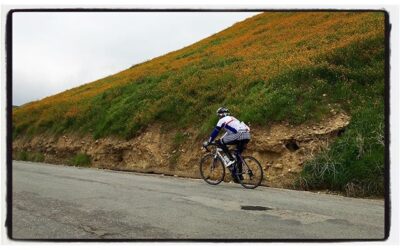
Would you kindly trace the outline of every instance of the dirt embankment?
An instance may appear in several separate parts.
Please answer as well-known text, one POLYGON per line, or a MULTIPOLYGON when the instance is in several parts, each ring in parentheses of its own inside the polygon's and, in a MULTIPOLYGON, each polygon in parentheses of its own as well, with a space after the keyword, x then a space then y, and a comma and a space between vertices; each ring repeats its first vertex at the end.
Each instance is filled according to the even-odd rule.
MULTIPOLYGON (((83 153, 90 156, 92 167, 143 172, 148 172, 189 177, 199 178, 199 161, 204 152, 201 148, 202 139, 196 139, 194 130, 164 132, 160 125, 151 125, 141 135, 128 141, 115 138, 104 138, 96 140, 89 136, 84 137, 73 135, 65 135, 58 137, 49 137, 43 136, 30 139, 18 138, 13 143, 13 157, 16 158, 19 152, 34 152, 42 154, 45 162, 60 164, 68 164, 76 154, 83 153)), ((317 124, 309 125, 291 126, 287 124, 275 124, 268 128, 252 127, 252 139, 244 155, 253 155, 259 160, 265 171, 265 185, 276 187, 292 187, 293 181, 301 170, 305 161, 311 158, 318 152, 329 145, 332 140, 341 134, 349 123, 350 117, 344 114, 338 114, 317 124)))

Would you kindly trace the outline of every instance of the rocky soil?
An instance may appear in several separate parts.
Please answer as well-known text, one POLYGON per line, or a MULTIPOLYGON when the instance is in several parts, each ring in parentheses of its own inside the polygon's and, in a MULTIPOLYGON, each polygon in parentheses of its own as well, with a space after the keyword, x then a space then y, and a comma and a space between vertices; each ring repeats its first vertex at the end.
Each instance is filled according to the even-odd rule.
MULTIPOLYGON (((91 167, 172 175, 187 177, 200 178, 199 169, 199 161, 204 152, 201 147, 201 142, 207 138, 197 138, 195 131, 190 129, 183 131, 165 131, 160 124, 151 125, 137 137, 127 141, 119 138, 104 138, 96 140, 89 136, 81 136, 70 134, 57 137, 51 136, 43 136, 31 138, 16 138, 13 143, 13 157, 17 159, 17 154, 22 151, 31 152, 39 152, 44 155, 44 162, 59 164, 69 164, 72 157, 79 153, 89 154, 91 161, 91 167), (179 132, 181 140, 176 140, 176 136, 179 132)), ((345 114, 341 113, 324 120, 317 124, 294 126, 287 124, 275 124, 267 128, 251 127, 252 140, 244 154, 256 157, 262 165, 265 171, 264 185, 275 187, 291 188, 295 179, 301 171, 305 161, 311 158, 317 153, 327 147, 332 140, 343 132, 351 119, 345 114)))

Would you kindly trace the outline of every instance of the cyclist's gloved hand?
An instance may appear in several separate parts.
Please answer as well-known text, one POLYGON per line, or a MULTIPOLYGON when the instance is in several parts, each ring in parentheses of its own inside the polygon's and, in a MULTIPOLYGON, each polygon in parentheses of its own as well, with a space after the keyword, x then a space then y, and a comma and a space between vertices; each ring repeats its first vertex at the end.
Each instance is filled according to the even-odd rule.
POLYGON ((210 142, 206 141, 204 142, 203 143, 203 147, 206 147, 210 144, 208 143, 210 142))

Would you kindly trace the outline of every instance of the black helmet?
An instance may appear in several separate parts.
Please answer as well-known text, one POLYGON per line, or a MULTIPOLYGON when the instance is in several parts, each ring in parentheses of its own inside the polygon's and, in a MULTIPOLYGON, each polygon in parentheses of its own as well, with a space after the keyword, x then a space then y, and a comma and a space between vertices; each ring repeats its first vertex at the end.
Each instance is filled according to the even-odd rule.
POLYGON ((218 117, 220 118, 230 115, 229 111, 228 109, 224 107, 221 107, 217 109, 217 113, 216 111, 218 117))

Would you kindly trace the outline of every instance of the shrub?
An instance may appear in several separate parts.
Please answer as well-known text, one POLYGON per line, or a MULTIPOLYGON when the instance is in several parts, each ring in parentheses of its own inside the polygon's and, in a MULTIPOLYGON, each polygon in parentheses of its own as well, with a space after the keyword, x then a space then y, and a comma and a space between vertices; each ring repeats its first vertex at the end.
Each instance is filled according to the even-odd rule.
POLYGON ((43 162, 44 160, 44 154, 40 152, 33 152, 21 151, 16 154, 16 160, 27 161, 39 162, 43 162))
POLYGON ((38 162, 43 162, 44 160, 44 154, 40 152, 34 152, 32 153, 31 153, 29 158, 31 161, 38 162))
POLYGON ((71 165, 78 166, 89 166, 91 162, 90 156, 86 154, 82 153, 79 153, 73 157, 70 162, 71 165))
POLYGON ((28 161, 28 153, 25 151, 22 151, 18 152, 16 156, 16 160, 27 161, 28 161))

